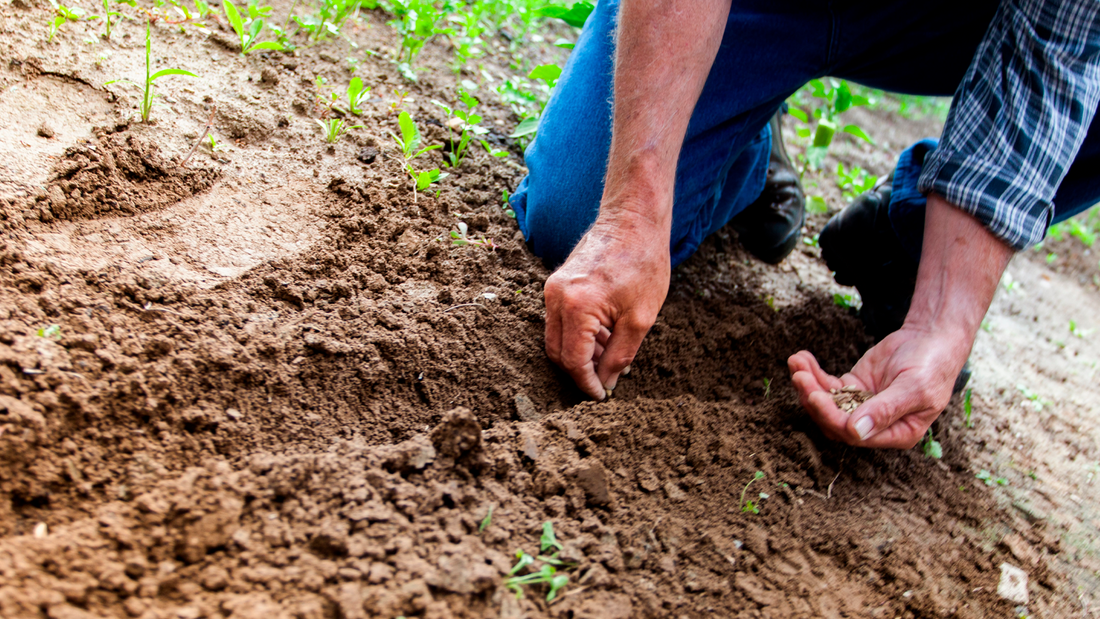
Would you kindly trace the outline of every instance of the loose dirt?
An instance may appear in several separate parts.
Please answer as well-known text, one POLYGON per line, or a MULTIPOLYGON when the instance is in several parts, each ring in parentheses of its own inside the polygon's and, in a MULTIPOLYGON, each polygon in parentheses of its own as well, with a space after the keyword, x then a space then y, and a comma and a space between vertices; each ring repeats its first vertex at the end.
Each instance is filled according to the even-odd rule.
MULTIPOLYGON (((850 449, 826 440, 799 406, 785 369, 788 355, 809 348, 834 374, 848 370, 870 343, 853 311, 834 305, 832 283, 815 247, 804 245, 779 268, 756 262, 723 230, 676 272, 662 315, 611 401, 590 403, 542 353, 544 267, 529 252, 498 199, 523 176, 522 159, 474 155, 432 193, 415 198, 386 132, 395 130, 392 89, 413 90, 408 109, 432 144, 448 139, 438 107, 454 86, 445 40, 429 43, 420 82, 408 86, 385 58, 396 42, 383 14, 371 12, 344 30, 359 47, 357 72, 375 93, 358 129, 330 148, 313 124, 316 76, 346 84, 348 43, 337 40, 283 54, 239 56, 210 35, 155 26, 156 57, 203 76, 197 80, 165 78, 153 126, 134 122, 134 93, 98 85, 142 70, 144 31, 135 23, 120 23, 115 44, 94 41, 96 22, 66 24, 52 46, 42 41, 48 8, 6 5, 0 101, 51 101, 54 138, 37 135, 42 119, 4 125, 0 221, 0 611, 3 617, 271 618, 450 617, 1008 617, 1019 611, 995 594, 1003 561, 1028 572, 1032 617, 1092 617, 1098 600, 1097 514, 1097 341, 1065 333, 1069 314, 1089 330, 1098 293, 1034 260, 1017 260, 1010 269, 1020 287, 1001 293, 975 350, 971 419, 957 400, 933 428, 946 457, 850 449), (520 549, 535 555, 544 522, 552 522, 571 583, 549 604, 541 584, 517 596, 502 585, 520 549), (179 166, 216 106, 215 135, 225 150, 200 149, 185 168, 179 166), (459 221, 498 245, 494 252, 448 242, 459 221), (741 491, 760 472, 748 493, 760 513, 743 511, 741 491)), ((892 135, 888 150, 843 141, 835 156, 882 172, 914 130, 893 114, 880 112, 860 121, 871 135, 892 135)), ((485 123, 501 142, 519 119, 484 86, 485 123)), ((511 74, 508 41, 496 37, 484 72, 495 79, 511 74)), ((826 218, 814 215, 808 239, 826 218)), ((836 208, 843 198, 821 188, 836 208)))

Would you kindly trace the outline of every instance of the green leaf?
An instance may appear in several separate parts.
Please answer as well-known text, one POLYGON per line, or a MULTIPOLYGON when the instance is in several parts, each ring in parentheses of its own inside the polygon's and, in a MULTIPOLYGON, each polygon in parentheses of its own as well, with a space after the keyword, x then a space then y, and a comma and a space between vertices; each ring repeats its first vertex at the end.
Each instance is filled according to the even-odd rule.
POLYGON ((551 88, 555 85, 562 72, 561 68, 554 64, 547 64, 537 66, 529 73, 528 78, 533 79, 541 79, 551 88))
POLYGON ((824 198, 820 196, 809 196, 807 199, 806 209, 812 213, 828 213, 828 205, 824 198))
POLYGON ((432 176, 429 171, 420 172, 417 178, 417 189, 422 190, 426 189, 432 182, 432 176))
POLYGON ((256 19, 251 22, 249 29, 248 43, 250 43, 256 39, 263 27, 263 19, 256 19))
POLYGON ((239 11, 230 0, 223 0, 223 7, 231 26, 238 35, 242 37, 244 32, 243 23, 239 11))
POLYGON ((194 77, 198 77, 198 76, 188 71, 180 69, 165 69, 158 71, 151 76, 148 81, 152 82, 161 77, 172 75, 180 75, 194 77))
POLYGON ((561 19, 570 25, 579 28, 583 27, 587 19, 594 9, 594 5, 587 2, 582 1, 574 4, 570 9, 563 6, 548 6, 536 11, 537 15, 561 19))
POLYGON ((560 38, 554 42, 555 46, 560 48, 567 49, 571 50, 575 48, 575 44, 563 38, 560 38))
POLYGON ((251 46, 250 45, 249 52, 260 50, 269 50, 280 51, 284 49, 283 45, 277 42, 271 41, 266 42, 262 42, 251 46))
POLYGON ((399 125, 402 133, 406 157, 418 149, 421 141, 421 135, 410 115, 406 111, 402 111, 399 116, 399 125))
POLYGON ((844 132, 862 139, 874 145, 874 140, 864 132, 864 130, 858 126, 853 124, 850 124, 845 126, 842 130, 844 132))
POLYGON ((553 528, 552 522, 546 521, 543 525, 543 532, 540 541, 540 546, 542 553, 552 548, 562 549, 563 547, 557 540, 553 528))
POLYGON ((851 107, 852 99, 852 94, 847 82, 842 81, 840 86, 836 91, 836 95, 835 108, 837 114, 842 113, 851 107))
POLYGON ((569 579, 568 575, 564 574, 557 574, 551 578, 549 583, 550 587, 546 600, 550 602, 554 600, 559 590, 568 585, 569 579))
MULTIPOLYGON (((478 528, 478 532, 480 533, 490 526, 493 512, 493 506, 494 505, 490 504, 487 514, 480 524, 478 528)), ((455 234, 452 230, 452 237, 455 237, 455 234)))
POLYGON ((539 119, 538 117, 529 117, 522 120, 513 132, 509 137, 514 138, 522 137, 537 132, 539 119))
POLYGON ((788 114, 804 123, 808 123, 808 116, 803 110, 796 108, 788 108, 788 114))
POLYGON ((814 79, 809 82, 813 90, 812 96, 820 98, 827 98, 827 91, 825 86, 821 79, 814 79))

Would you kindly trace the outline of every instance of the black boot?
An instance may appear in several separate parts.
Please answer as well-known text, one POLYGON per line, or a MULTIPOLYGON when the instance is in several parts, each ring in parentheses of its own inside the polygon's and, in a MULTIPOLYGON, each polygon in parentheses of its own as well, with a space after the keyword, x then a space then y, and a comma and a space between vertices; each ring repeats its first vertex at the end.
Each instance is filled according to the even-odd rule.
MULTIPOLYGON (((919 263, 905 252, 888 219, 887 213, 892 193, 892 174, 878 182, 872 190, 863 194, 850 205, 831 218, 820 234, 819 241, 823 258, 838 284, 856 287, 862 298, 860 316, 868 333, 878 342, 901 328, 909 309, 915 288, 919 263)), ((958 376, 952 392, 959 393, 968 382, 971 373, 968 361, 958 376)))
POLYGON ((804 223, 805 197, 797 174, 786 152, 783 141, 780 120, 783 111, 779 111, 771 119, 772 147, 766 182, 760 197, 736 216, 730 222, 739 235, 741 244, 760 260, 774 264, 784 259, 794 248, 801 237, 801 229, 804 223))

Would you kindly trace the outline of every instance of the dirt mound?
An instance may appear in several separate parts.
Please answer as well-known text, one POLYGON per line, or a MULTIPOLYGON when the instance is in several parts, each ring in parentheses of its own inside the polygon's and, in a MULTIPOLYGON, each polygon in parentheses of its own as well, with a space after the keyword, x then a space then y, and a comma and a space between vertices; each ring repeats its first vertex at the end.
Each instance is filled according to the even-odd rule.
POLYGON ((49 221, 51 216, 60 219, 72 219, 98 217, 109 215, 130 215, 159 209, 209 189, 221 174, 214 169, 179 167, 176 162, 164 159, 155 145, 147 143, 128 131, 110 132, 99 131, 96 140, 70 147, 56 167, 56 175, 36 198, 36 206, 45 216, 43 221, 49 221))
POLYGON ((875 606, 883 615, 984 617, 1006 614, 1010 609, 995 597, 997 555, 951 539, 964 534, 950 522, 983 527, 985 505, 954 489, 951 476, 919 474, 934 466, 916 459, 894 463, 857 457, 838 463, 860 479, 878 479, 896 505, 920 499, 913 486, 919 476, 936 480, 922 490, 952 494, 950 513, 885 507, 850 482, 822 487, 811 476, 828 476, 832 469, 805 470, 806 459, 827 466, 807 435, 792 443, 774 432, 773 410, 707 405, 690 398, 679 401, 590 404, 538 421, 484 432, 468 409, 453 409, 432 432, 393 446, 372 447, 341 440, 324 453, 286 455, 258 452, 237 465, 212 456, 171 482, 127 501, 111 501, 75 524, 2 541, 0 610, 4 616, 86 616, 82 613, 160 617, 356 617, 414 615, 428 617, 534 616, 648 617, 735 613, 754 608, 777 618, 838 616, 875 606), (536 555, 544 522, 552 522, 570 584, 555 603, 545 603, 546 587, 530 585, 520 599, 502 585, 519 548, 536 555), (759 513, 740 509, 739 494, 756 469, 764 476, 750 489, 759 513), (918 596, 908 590, 925 583, 918 596))

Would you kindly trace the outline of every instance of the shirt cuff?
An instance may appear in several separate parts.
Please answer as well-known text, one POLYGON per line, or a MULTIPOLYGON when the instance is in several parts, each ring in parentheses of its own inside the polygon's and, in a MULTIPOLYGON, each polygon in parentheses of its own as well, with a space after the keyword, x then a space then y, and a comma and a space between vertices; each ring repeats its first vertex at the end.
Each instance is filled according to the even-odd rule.
POLYGON ((994 235, 1019 252, 1042 241, 1053 216, 1053 204, 1049 199, 1018 182, 1020 171, 1012 162, 996 162, 986 161, 976 154, 963 154, 944 149, 942 141, 941 146, 927 156, 918 184, 918 189, 922 194, 937 193, 949 203, 974 217, 994 235))

